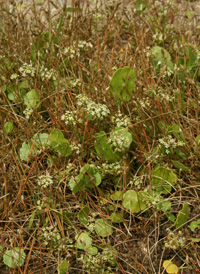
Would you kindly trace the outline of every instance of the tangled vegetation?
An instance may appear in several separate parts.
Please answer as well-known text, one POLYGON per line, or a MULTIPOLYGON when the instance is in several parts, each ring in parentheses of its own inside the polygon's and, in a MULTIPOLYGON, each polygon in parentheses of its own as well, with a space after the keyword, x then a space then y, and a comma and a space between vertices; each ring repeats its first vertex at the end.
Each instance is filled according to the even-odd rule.
POLYGON ((200 25, 192 23, 196 15, 189 7, 192 1, 188 1, 188 9, 181 16, 178 1, 131 0, 127 1, 94 1, 92 6, 73 1, 71 7, 64 5, 54 18, 52 10, 56 5, 50 1, 34 0, 27 4, 17 3, 13 6, 2 4, 0 12, 0 94, 1 154, 0 213, 1 218, 0 273, 57 273, 61 274, 72 273, 106 274, 121 273, 159 274, 164 273, 200 273, 200 213, 200 175, 199 170, 200 148, 200 54, 199 41, 200 25), (39 20, 39 12, 44 4, 47 9, 46 21, 39 20), (28 4, 35 20, 30 22, 25 11, 28 4), (184 20, 185 26, 180 25, 184 20))

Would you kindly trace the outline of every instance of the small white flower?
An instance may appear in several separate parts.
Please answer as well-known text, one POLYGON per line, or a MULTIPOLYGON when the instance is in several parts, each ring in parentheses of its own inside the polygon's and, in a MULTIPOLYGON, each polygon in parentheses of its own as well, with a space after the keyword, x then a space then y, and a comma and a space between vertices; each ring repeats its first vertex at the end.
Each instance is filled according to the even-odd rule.
POLYGON ((48 173, 47 175, 42 175, 38 177, 38 182, 37 180, 38 185, 44 188, 47 188, 48 186, 53 184, 53 182, 52 175, 51 177, 48 173))
POLYGON ((10 79, 13 80, 18 78, 18 74, 16 73, 15 73, 11 75, 10 79))
POLYGON ((33 109, 27 108, 23 111, 23 115, 24 114, 26 119, 29 120, 30 117, 33 112, 33 109))

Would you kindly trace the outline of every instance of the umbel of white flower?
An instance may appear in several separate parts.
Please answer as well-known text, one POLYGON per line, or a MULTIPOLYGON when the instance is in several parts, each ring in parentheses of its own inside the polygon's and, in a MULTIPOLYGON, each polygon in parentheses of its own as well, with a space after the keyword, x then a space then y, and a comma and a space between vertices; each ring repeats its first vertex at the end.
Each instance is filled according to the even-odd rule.
POLYGON ((76 97, 77 99, 77 106, 80 108, 72 111, 66 111, 64 115, 61 116, 61 120, 65 121, 65 124, 68 125, 76 125, 77 122, 82 123, 82 119, 80 118, 79 117, 80 111, 84 111, 88 116, 89 120, 100 120, 100 121, 107 117, 110 113, 110 111, 106 105, 102 104, 97 104, 89 98, 86 96, 81 94, 76 97))
POLYGON ((161 138, 157 141, 159 141, 159 147, 164 146, 165 149, 167 154, 171 153, 170 152, 169 148, 170 150, 170 148, 175 149, 178 147, 184 146, 186 144, 183 141, 179 140, 177 141, 174 137, 173 139, 172 135, 169 135, 163 138, 161 138))
POLYGON ((38 182, 37 180, 38 185, 44 188, 47 188, 48 186, 53 184, 53 182, 52 175, 51 177, 48 173, 47 175, 42 175, 38 177, 38 182))

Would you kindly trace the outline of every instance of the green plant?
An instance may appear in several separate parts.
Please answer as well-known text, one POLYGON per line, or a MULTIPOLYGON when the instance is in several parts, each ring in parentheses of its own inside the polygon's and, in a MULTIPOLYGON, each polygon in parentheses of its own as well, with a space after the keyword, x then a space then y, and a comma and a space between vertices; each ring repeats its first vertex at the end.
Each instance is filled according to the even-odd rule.
POLYGON ((81 168, 80 173, 79 175, 74 178, 71 178, 69 182, 70 189, 76 194, 77 193, 80 191, 84 191, 87 188, 94 188, 94 186, 99 186, 97 185, 101 184, 101 178, 102 180, 100 173, 96 170, 94 165, 92 163, 91 165, 87 164, 81 168))
POLYGON ((113 230, 110 223, 107 221, 101 219, 97 219, 95 222, 95 224, 94 228, 97 234, 102 237, 106 237, 112 234, 113 232, 113 230))
POLYGON ((3 258, 4 264, 11 268, 22 267, 25 261, 26 255, 23 249, 19 248, 20 247, 16 247, 10 250, 7 250, 3 256, 3 258))
POLYGON ((0 4, 0 124, 2 128, 0 142, 0 156, 2 160, 0 180, 1 184, 0 206, 1 220, 0 273, 5 272, 3 268, 11 266, 10 272, 43 273, 56 265, 58 273, 62 274, 76 271, 87 273, 151 273, 160 272, 176 273, 184 268, 196 273, 198 268, 199 248, 198 229, 200 225, 197 209, 199 193, 198 165, 200 136, 199 131, 200 96, 199 89, 199 26, 195 27, 192 13, 184 10, 183 3, 175 1, 138 0, 134 1, 74 1, 72 7, 66 0, 66 5, 60 6, 60 1, 38 1, 25 5, 18 4, 14 1, 0 4), (25 246, 29 253, 26 261, 25 252, 25 246), (187 226, 192 231, 189 237, 187 226))
POLYGON ((111 94, 112 92, 114 96, 116 101, 126 101, 124 102, 130 101, 132 95, 136 88, 134 80, 135 80, 135 71, 129 67, 128 66, 117 70, 112 77, 110 84, 110 88, 111 94))
POLYGON ((76 236, 76 248, 81 249, 92 255, 96 255, 98 253, 98 249, 96 247, 92 246, 92 238, 86 233, 85 232, 81 233, 82 234, 76 236))
POLYGON ((160 166, 156 166, 152 172, 151 177, 151 183, 153 187, 157 192, 167 194, 171 192, 172 188, 176 183, 177 182, 177 178, 173 171, 167 168, 160 166))

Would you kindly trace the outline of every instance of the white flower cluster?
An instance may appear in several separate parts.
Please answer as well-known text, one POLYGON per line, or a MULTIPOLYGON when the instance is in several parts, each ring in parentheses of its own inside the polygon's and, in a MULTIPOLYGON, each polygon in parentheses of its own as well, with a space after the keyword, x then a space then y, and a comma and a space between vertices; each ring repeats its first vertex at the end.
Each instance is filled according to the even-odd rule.
POLYGON ((11 75, 10 79, 13 80, 17 79, 18 78, 18 74, 16 73, 15 73, 11 75))
POLYGON ((48 186, 53 184, 53 182, 52 175, 51 177, 48 173, 47 175, 42 175, 38 177, 38 182, 37 180, 38 185, 44 188, 47 188, 48 186))
POLYGON ((66 54, 68 55, 69 56, 67 57, 74 58, 76 54, 76 52, 73 46, 68 46, 70 47, 66 48, 65 47, 64 54, 66 54))
POLYGON ((168 67, 167 67, 165 71, 163 73, 162 77, 164 78, 169 77, 173 74, 173 70, 168 67))
POLYGON ((141 187, 144 181, 145 177, 145 175, 137 176, 135 175, 131 181, 129 181, 129 185, 131 186, 135 185, 133 186, 137 188, 137 189, 141 189, 141 187))
POLYGON ((55 244, 59 244, 59 242, 61 238, 61 236, 57 228, 58 227, 52 226, 48 226, 50 227, 45 227, 41 228, 41 239, 44 240, 44 244, 47 245, 53 243, 55 246, 55 244))
POLYGON ((160 87, 156 87, 155 90, 153 87, 149 87, 146 89, 147 88, 142 89, 144 90, 144 94, 151 95, 152 95, 156 98, 159 98, 160 101, 165 101, 172 102, 175 98, 174 94, 178 93, 177 92, 177 90, 173 89, 173 90, 168 92, 168 93, 166 92, 164 88, 160 87), (169 95, 171 94, 169 92, 170 92, 174 95, 169 95))
POLYGON ((91 273, 96 274, 101 273, 108 274, 112 274, 113 272, 111 266, 111 265, 114 266, 116 265, 116 261, 114 256, 113 256, 112 252, 106 250, 101 253, 98 253, 98 254, 94 256, 87 253, 85 255, 81 254, 81 255, 78 259, 79 262, 80 260, 83 264, 83 267, 86 272, 87 273, 91 273))
POLYGON ((83 110, 88 116, 91 121, 96 120, 94 119, 102 120, 110 114, 110 110, 108 109, 106 105, 102 104, 97 104, 87 97, 88 96, 83 95, 79 95, 75 98, 77 98, 77 105, 79 108, 79 109, 71 111, 66 111, 64 115, 61 116, 61 120, 65 121, 65 124, 68 125, 73 125, 75 126, 77 122, 82 124, 82 120, 79 116, 80 111, 83 110))
POLYGON ((38 200, 37 202, 37 206, 39 210, 45 209, 46 207, 46 203, 44 201, 38 200))
POLYGON ((162 93, 158 93, 156 97, 158 97, 161 102, 164 101, 172 102, 175 98, 175 97, 170 95, 163 92, 164 93, 160 92, 162 93))
POLYGON ((153 36, 154 41, 159 42, 157 43, 161 43, 166 39, 165 34, 164 34, 160 32, 156 32, 153 36))
POLYGON ((136 99, 135 103, 137 106, 141 106, 143 108, 149 108, 150 107, 150 103, 149 98, 145 97, 144 98, 140 98, 142 99, 138 98, 136 99))
POLYGON ((143 51, 147 58, 149 58, 151 55, 151 50, 149 46, 147 46, 146 49, 143 50, 143 51))
POLYGON ((129 117, 125 115, 123 115, 119 110, 118 113, 115 115, 111 117, 111 121, 118 127, 129 127, 131 126, 131 122, 129 117))
POLYGON ((81 152, 82 145, 81 144, 77 144, 74 142, 70 144, 70 146, 73 152, 74 151, 77 152, 75 153, 79 155, 81 152))
MULTIPOLYGON (((77 45, 79 49, 84 50, 88 50, 88 49, 93 47, 93 45, 89 42, 84 41, 80 40, 79 42, 78 40, 78 45, 77 45)), ((74 43, 75 45, 77 44, 75 43, 74 43)))
POLYGON ((109 142, 111 146, 114 150, 114 152, 122 152, 128 148, 129 146, 129 141, 127 137, 123 135, 116 135, 112 136, 112 140, 110 137, 108 140, 108 144, 109 142))
POLYGON ((56 80, 57 74, 57 72, 53 69, 48 70, 47 68, 42 68, 44 67, 40 68, 40 75, 42 80, 48 80, 53 79, 51 80, 56 80))
POLYGON ((80 79, 70 79, 70 86, 75 87, 80 87, 81 85, 81 83, 80 79))
POLYGON ((24 63, 19 69, 19 71, 22 75, 23 77, 30 76, 34 77, 36 72, 36 68, 34 67, 33 66, 30 62, 30 64, 24 63))
POLYGON ((116 163, 103 163, 101 169, 102 175, 105 176, 103 175, 108 174, 116 176, 120 175, 123 171, 123 169, 119 162, 114 162, 116 163))
POLYGON ((175 148, 184 146, 186 144, 183 141, 179 140, 177 141, 174 137, 173 139, 172 135, 169 135, 165 137, 158 140, 159 142, 159 147, 164 147, 165 149, 165 151, 168 155, 170 152, 170 148, 175 149, 175 148))
POLYGON ((86 51, 93 47, 91 43, 90 42, 82 41, 78 41, 78 44, 75 40, 72 45, 64 49, 64 54, 67 54, 70 58, 74 58, 77 54, 78 58, 80 56, 80 52, 82 51, 86 51))
POLYGON ((66 111, 65 114, 64 114, 60 117, 62 118, 60 119, 64 121, 66 125, 73 125, 75 126, 78 120, 79 123, 82 123, 82 120, 80 119, 78 119, 77 111, 75 110, 71 111, 66 111))
POLYGON ((93 101, 86 96, 82 94, 80 94, 76 96, 77 101, 77 105, 80 107, 85 107, 88 103, 89 102, 93 101))
POLYGON ((26 119, 29 120, 30 117, 33 112, 33 109, 27 108, 23 111, 23 115, 24 114, 26 119))
POLYGON ((185 246, 186 246, 186 241, 187 241, 185 237, 184 236, 183 232, 180 230, 179 229, 178 233, 173 232, 168 229, 168 233, 166 241, 163 243, 165 243, 165 247, 170 248, 176 250, 181 248, 185 246))
POLYGON ((83 107, 83 108, 87 113, 90 120, 96 120, 94 119, 102 120, 107 117, 110 113, 110 111, 106 105, 102 104, 97 104, 86 96, 81 94, 77 96, 77 104, 79 107, 83 107))

